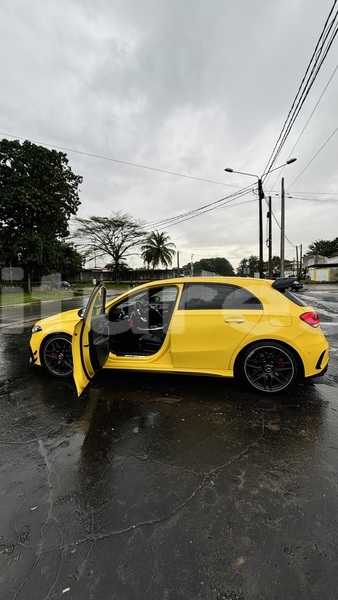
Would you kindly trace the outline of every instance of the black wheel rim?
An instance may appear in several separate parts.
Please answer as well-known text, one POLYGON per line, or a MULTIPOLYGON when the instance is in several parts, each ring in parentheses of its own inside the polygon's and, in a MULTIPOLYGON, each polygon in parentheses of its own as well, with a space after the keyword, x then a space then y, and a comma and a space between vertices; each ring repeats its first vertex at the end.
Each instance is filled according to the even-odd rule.
POLYGON ((248 355, 245 360, 244 367, 245 374, 248 381, 252 386, 258 390, 268 392, 276 392, 281 391, 289 386, 293 379, 295 374, 295 368, 293 360, 287 352, 280 348, 265 346, 267 347, 262 347, 254 349, 248 355))
POLYGON ((67 376, 71 374, 73 370, 72 349, 70 340, 63 338, 54 338, 46 342, 44 350, 44 361, 47 369, 52 373, 59 376, 67 376))

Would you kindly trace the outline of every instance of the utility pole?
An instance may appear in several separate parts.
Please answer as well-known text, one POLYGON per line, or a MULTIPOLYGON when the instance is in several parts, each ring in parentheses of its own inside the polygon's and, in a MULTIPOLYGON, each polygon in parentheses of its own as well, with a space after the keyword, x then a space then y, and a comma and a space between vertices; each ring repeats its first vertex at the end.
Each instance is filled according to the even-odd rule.
POLYGON ((180 268, 179 255, 179 251, 177 251, 177 275, 180 276, 180 268))
POLYGON ((270 280, 272 277, 272 219, 272 215, 271 196, 269 196, 268 201, 268 211, 267 215, 268 219, 268 238, 267 242, 268 248, 268 276, 270 280))
POLYGON ((190 276, 193 277, 194 268, 193 267, 193 254, 191 254, 190 272, 190 276))
MULTIPOLYGON (((228 167, 223 170, 230 173, 235 173, 257 178, 258 182, 259 209, 259 275, 262 279, 264 275, 263 270, 263 231, 262 208, 262 202, 264 198, 264 193, 263 189, 262 180, 263 176, 268 174, 287 165, 291 164, 297 160, 296 158, 290 158, 285 163, 267 171, 260 177, 256 174, 245 172, 235 171, 232 168, 228 167)), ((283 233, 283 274, 284 272, 284 231, 283 233)), ((284 180, 282 178, 283 185, 284 189, 284 180)))
POLYGON ((300 251, 299 268, 299 272, 297 276, 300 278, 301 278, 302 274, 302 244, 300 244, 300 251))
POLYGON ((263 278, 264 274, 263 273, 263 228, 262 207, 262 202, 264 198, 264 193, 262 185, 262 179, 258 177, 258 184, 259 206, 259 278, 263 278))
POLYGON ((285 198, 284 177, 281 180, 281 231, 280 254, 280 276, 284 278, 284 266, 285 244, 285 198))

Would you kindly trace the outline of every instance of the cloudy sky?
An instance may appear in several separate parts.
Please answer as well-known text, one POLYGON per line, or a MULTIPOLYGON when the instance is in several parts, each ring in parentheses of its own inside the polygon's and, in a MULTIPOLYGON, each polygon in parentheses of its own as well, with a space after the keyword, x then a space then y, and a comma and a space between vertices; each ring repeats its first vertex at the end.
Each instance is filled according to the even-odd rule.
MULTIPOLYGON (((225 256, 236 269, 241 259, 258 253, 258 199, 253 192, 225 204, 218 201, 256 182, 256 178, 223 172, 226 166, 259 176, 263 174, 288 115, 333 4, 332 0, 123 0, 12 0, 0 5, 1 84, 0 105, 0 137, 26 139, 66 151, 72 171, 83 176, 78 216, 110 216, 112 212, 122 211, 146 222, 151 230, 159 222, 213 203, 213 210, 177 224, 158 226, 168 232, 180 253, 180 265, 204 257, 225 256)), ((287 193, 285 258, 294 259, 297 245, 306 252, 310 243, 318 239, 333 239, 338 236, 338 210, 337 35, 278 157, 276 167, 295 155, 297 162, 273 173, 264 182, 265 195, 271 194, 275 218, 273 222, 273 254, 280 254, 280 189, 283 176, 287 193)), ((266 206, 264 201, 264 240, 266 236, 266 206)), ((129 264, 135 267, 142 263, 135 257, 129 264)))

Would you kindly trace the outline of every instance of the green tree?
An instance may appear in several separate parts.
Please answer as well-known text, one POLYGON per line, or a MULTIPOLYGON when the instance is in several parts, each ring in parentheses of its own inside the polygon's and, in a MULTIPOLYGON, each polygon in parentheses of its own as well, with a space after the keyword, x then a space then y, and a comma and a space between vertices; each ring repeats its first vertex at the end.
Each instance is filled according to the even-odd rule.
POLYGON ((338 252, 338 237, 331 241, 329 240, 318 240, 309 245, 309 250, 312 254, 316 254, 328 257, 332 254, 338 252))
POLYGON ((249 259, 245 258, 241 260, 236 270, 238 276, 249 276, 250 272, 249 273, 248 260, 249 259))
POLYGON ((141 256, 145 264, 152 267, 154 269, 161 264, 166 268, 172 264, 172 260, 175 254, 175 245, 169 241, 170 237, 166 233, 155 230, 148 235, 141 247, 141 256))
MULTIPOLYGON (((217 275, 226 276, 234 276, 235 274, 234 270, 230 262, 226 258, 220 257, 214 258, 203 258, 193 263, 193 269, 195 273, 202 270, 208 271, 217 275)), ((187 265, 183 268, 189 269, 191 265, 187 265)))
MULTIPOLYGON (((275 254, 272 258, 272 272, 274 276, 278 276, 280 274, 281 264, 280 257, 276 255, 275 254)), ((284 267, 285 265, 285 260, 284 262, 284 267)))
MULTIPOLYGON (((120 261, 118 268, 119 273, 120 277, 122 274, 124 278, 133 270, 130 266, 129 268, 128 264, 124 261, 120 261)), ((109 263, 105 264, 105 268, 116 273, 116 265, 113 261, 109 263)))
POLYGON ((250 270, 250 276, 254 276, 255 273, 259 272, 259 260, 257 256, 255 255, 251 255, 248 260, 248 266, 250 270))
POLYGON ((61 273, 61 279, 67 280, 72 278, 80 273, 83 268, 84 264, 84 257, 77 251, 72 243, 60 242, 59 244, 56 268, 57 272, 61 273))
MULTIPOLYGON (((276 255, 275 254, 272 258, 272 276, 274 277, 278 277, 280 276, 280 272, 281 264, 280 257, 276 255)), ((285 259, 284 260, 284 270, 287 271, 293 271, 295 267, 295 262, 291 260, 285 259)), ((263 264, 263 270, 267 277, 268 275, 268 263, 266 260, 263 264)))
POLYGON ((115 280, 119 280, 120 267, 125 261, 127 257, 136 254, 135 248, 140 245, 141 241, 144 237, 145 233, 143 226, 143 222, 136 220, 127 213, 116 212, 110 217, 106 217, 92 216, 87 219, 79 218, 74 220, 79 225, 74 234, 74 238, 85 255, 86 259, 94 259, 105 257, 110 257, 115 271, 115 280))
POLYGON ((249 258, 245 258, 241 260, 237 269, 237 271, 238 275, 242 276, 244 275, 252 277, 254 276, 255 272, 259 272, 259 260, 257 256, 253 255, 252 254, 249 258))
POLYGON ((0 146, 0 263, 15 266, 23 266, 26 270, 29 290, 32 274, 37 278, 56 268, 54 263, 59 242, 69 235, 68 223, 71 216, 75 215, 80 204, 78 190, 82 177, 74 174, 68 164, 67 156, 63 153, 33 144, 29 140, 21 143, 17 140, 12 141, 2 139, 0 146))

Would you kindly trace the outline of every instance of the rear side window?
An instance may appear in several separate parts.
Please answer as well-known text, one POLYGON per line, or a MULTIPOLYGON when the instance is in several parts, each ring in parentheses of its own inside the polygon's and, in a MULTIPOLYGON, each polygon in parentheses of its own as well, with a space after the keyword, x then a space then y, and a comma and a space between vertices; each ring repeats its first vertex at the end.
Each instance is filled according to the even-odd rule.
POLYGON ((180 301, 178 310, 209 310, 232 309, 262 309, 262 305, 258 298, 246 290, 240 287, 226 284, 196 283, 190 283, 185 285, 180 301))
POLYGON ((233 298, 233 308, 238 309, 240 308, 245 309, 259 309, 259 310, 263 308, 262 304, 258 298, 243 288, 238 287, 234 287, 233 298))
POLYGON ((280 292, 282 293, 291 301, 299 306, 308 306, 308 304, 302 300, 299 296, 294 294, 288 289, 287 288, 284 292, 280 292))

